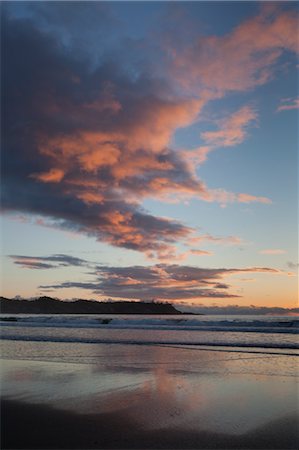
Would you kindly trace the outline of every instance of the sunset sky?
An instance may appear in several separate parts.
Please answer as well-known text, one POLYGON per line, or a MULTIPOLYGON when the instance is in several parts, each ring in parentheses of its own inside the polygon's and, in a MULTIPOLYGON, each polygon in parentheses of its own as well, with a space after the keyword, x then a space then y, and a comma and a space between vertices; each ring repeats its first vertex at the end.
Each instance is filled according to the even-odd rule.
POLYGON ((195 305, 243 305, 297 307, 298 286, 297 156, 298 142, 298 2, 2 2, 1 21, 2 157, 1 176, 2 295, 9 297, 47 295, 63 298, 156 300, 195 305))

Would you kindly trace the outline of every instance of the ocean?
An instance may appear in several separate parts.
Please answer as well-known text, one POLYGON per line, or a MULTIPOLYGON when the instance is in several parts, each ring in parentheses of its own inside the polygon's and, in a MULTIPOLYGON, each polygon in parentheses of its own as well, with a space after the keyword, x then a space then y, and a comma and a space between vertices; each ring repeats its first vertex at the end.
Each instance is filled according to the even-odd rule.
POLYGON ((219 315, 182 315, 178 316, 136 315, 18 315, 1 314, 0 319, 2 340, 13 341, 94 344, 123 344, 173 346, 216 348, 233 349, 244 352, 254 352, 272 353, 276 352, 293 355, 298 354, 299 346, 298 338, 299 328, 299 319, 295 316, 286 316, 236 315, 227 316, 219 315))

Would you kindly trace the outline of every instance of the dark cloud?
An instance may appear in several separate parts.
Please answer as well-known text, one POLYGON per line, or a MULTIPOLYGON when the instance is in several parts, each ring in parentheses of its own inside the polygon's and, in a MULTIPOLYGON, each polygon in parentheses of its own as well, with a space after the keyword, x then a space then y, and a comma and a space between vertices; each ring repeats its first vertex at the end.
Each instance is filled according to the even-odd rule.
MULTIPOLYGON (((177 152, 170 148, 171 139, 175 131, 194 122, 206 101, 199 97, 179 94, 171 79, 156 75, 144 59, 151 44, 123 38, 108 6, 94 2, 50 2, 28 3, 23 6, 23 14, 19 13, 21 6, 7 5, 2 11, 1 43, 2 145, 2 206, 4 211, 18 211, 46 216, 55 222, 55 226, 64 227, 82 232, 115 246, 142 251, 149 257, 172 258, 176 256, 175 244, 180 241, 188 244, 190 237, 194 230, 176 221, 151 215, 140 206, 146 197, 175 201, 192 196, 209 201, 242 201, 240 196, 222 191, 209 192, 204 183, 196 175, 193 164, 186 152, 177 152), (117 36, 121 38, 122 46, 116 46, 117 36)), ((245 201, 261 201, 259 197, 247 196, 245 201)))
POLYGON ((298 269, 299 265, 299 263, 289 262, 287 262, 287 266, 291 269, 296 269, 294 270, 298 269))
POLYGON ((76 288, 90 290, 99 295, 115 298, 146 300, 170 300, 174 301, 186 299, 211 298, 232 298, 240 296, 228 291, 230 287, 228 284, 221 282, 222 278, 233 274, 258 272, 279 274, 281 271, 270 268, 263 268, 255 267, 240 269, 230 268, 232 269, 207 269, 185 266, 159 264, 154 266, 144 267, 146 266, 115 267, 103 266, 97 267, 94 281, 84 282, 79 281, 69 282, 47 286, 40 286, 41 289, 47 289, 76 288))
POLYGON ((17 260, 13 262, 17 265, 19 265, 23 268, 36 269, 49 269, 57 267, 53 265, 52 264, 48 264, 36 261, 37 262, 29 260, 24 261, 20 260, 17 260))
POLYGON ((49 256, 36 256, 14 255, 8 255, 13 260, 15 264, 22 266, 23 268, 36 269, 48 269, 60 267, 75 266, 88 266, 89 263, 85 260, 75 257, 67 255, 61 254, 57 254, 49 256))
POLYGON ((135 79, 114 61, 101 61, 100 65, 91 69, 89 64, 77 55, 30 19, 10 19, 4 11, 2 15, 2 166, 3 178, 2 205, 4 210, 14 210, 44 215, 54 219, 57 225, 88 233, 113 245, 148 252, 151 256, 173 254, 173 244, 178 240, 186 238, 192 230, 180 223, 150 215, 139 206, 145 195, 162 195, 166 192, 187 191, 200 193, 205 187, 192 176, 183 160, 165 146, 176 127, 190 122, 199 108, 199 101, 171 98, 170 89, 162 96, 165 87, 163 83, 143 75, 135 79))
MULTIPOLYGON (((109 45, 109 41, 113 41, 117 39, 118 31, 122 31, 122 22, 113 14, 109 5, 101 2, 82 2, 72 1, 70 2, 39 2, 29 3, 28 8, 28 13, 35 18, 36 25, 47 33, 55 34, 60 40, 64 46, 88 56, 94 60, 103 53, 105 48, 109 45), (112 26, 115 30, 114 34, 108 33, 112 26), (103 40, 105 44, 103 47, 103 40)), ((11 11, 13 14, 13 7, 11 11)))

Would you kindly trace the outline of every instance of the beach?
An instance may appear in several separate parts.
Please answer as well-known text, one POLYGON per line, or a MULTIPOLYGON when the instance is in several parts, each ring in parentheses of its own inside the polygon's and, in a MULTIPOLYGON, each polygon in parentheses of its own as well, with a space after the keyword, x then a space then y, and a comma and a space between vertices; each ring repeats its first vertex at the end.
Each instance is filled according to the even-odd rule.
POLYGON ((4 0, 1 10, 1 177, 0 362, 1 450, 91 449, 182 450, 226 449, 299 450, 299 422, 298 185, 298 1, 161 1, 86 1, 4 0))
POLYGON ((298 426, 297 356, 284 351, 270 353, 259 349, 244 350, 231 348, 167 345, 105 344, 38 342, 8 340, 2 342, 1 381, 2 409, 2 448, 127 448, 199 449, 210 448, 294 449, 299 447, 298 426))

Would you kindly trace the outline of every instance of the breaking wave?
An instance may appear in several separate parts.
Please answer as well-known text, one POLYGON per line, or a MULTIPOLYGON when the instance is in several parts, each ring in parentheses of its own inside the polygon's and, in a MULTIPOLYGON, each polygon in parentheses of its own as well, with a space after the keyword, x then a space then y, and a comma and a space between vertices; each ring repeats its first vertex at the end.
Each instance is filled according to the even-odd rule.
POLYGON ((139 330, 137 329, 152 330, 180 330, 189 331, 240 332, 271 333, 278 333, 299 334, 299 320, 292 318, 276 318, 270 317, 265 319, 235 318, 226 319, 222 318, 189 318, 169 318, 136 316, 132 317, 90 316, 30 316, 6 316, 0 317, 0 324, 5 326, 32 327, 79 328, 118 329, 139 330))

